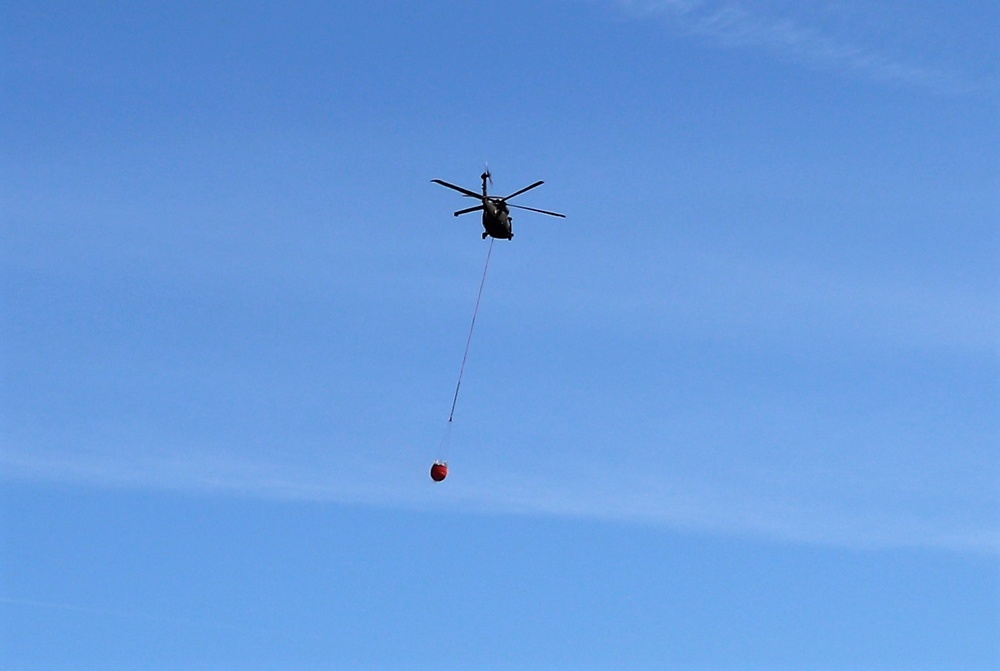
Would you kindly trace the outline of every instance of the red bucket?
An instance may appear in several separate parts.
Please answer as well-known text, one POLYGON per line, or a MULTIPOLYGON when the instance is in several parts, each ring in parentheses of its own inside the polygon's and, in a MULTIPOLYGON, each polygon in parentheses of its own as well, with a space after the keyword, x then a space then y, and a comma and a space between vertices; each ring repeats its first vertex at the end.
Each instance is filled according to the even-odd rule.
POLYGON ((441 482, 447 477, 448 471, 448 467, 446 462, 435 461, 430 470, 430 478, 436 482, 441 482))

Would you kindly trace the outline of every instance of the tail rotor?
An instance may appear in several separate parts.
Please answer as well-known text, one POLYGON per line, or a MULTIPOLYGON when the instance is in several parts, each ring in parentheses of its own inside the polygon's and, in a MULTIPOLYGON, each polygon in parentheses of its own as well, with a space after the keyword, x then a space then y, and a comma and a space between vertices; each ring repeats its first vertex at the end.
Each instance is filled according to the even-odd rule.
POLYGON ((488 192, 487 183, 492 186, 493 182, 490 170, 489 171, 488 162, 485 166, 484 171, 481 175, 483 195, 485 197, 488 192))

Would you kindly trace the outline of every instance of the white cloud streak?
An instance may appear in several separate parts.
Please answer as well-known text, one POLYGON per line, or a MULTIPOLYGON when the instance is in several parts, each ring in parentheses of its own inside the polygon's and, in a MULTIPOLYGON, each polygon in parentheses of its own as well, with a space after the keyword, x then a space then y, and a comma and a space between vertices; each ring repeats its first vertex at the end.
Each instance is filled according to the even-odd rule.
POLYGON ((279 463, 215 454, 178 454, 170 458, 136 454, 125 461, 120 456, 58 453, 26 455, 7 450, 0 452, 0 470, 8 481, 61 482, 93 487, 175 492, 187 495, 241 497, 278 501, 287 500, 421 510, 456 510, 486 514, 542 515, 650 525, 691 532, 765 538, 777 541, 863 549, 907 547, 993 554, 1000 554, 1000 529, 940 519, 873 507, 848 510, 820 500, 793 500, 761 491, 761 483, 748 482, 746 487, 704 482, 690 477, 671 477, 645 464, 618 464, 577 462, 570 466, 537 462, 530 473, 478 469, 470 464, 443 485, 431 484, 423 465, 400 460, 331 465, 279 463))
POLYGON ((996 93, 999 85, 995 79, 978 80, 947 68, 931 64, 921 64, 918 59, 889 53, 885 48, 865 42, 859 30, 833 30, 823 26, 822 14, 834 14, 833 8, 818 11, 812 2, 808 6, 772 7, 773 3, 758 3, 730 0, 617 0, 616 4, 630 16, 645 20, 661 20, 679 32, 700 38, 724 48, 765 50, 785 59, 817 67, 855 74, 872 80, 902 84, 946 95, 963 95, 983 92, 996 93))

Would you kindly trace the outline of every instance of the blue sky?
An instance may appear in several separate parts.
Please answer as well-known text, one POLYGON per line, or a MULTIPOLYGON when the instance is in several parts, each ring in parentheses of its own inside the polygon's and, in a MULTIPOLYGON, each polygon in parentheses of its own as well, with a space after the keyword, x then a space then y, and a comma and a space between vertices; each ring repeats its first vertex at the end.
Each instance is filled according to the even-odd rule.
POLYGON ((15 669, 409 669, 413 668, 988 669, 1000 665, 1000 104, 1000 12, 995 3, 564 1, 498 3, 39 3, 0 9, 0 77, 0 667, 15 669), (426 474, 440 447, 486 249, 475 216, 450 216, 468 202, 429 181, 436 177, 474 188, 487 161, 500 194, 545 179, 518 203, 567 213, 566 221, 516 212, 514 241, 496 243, 449 444, 450 479, 435 486, 426 474))

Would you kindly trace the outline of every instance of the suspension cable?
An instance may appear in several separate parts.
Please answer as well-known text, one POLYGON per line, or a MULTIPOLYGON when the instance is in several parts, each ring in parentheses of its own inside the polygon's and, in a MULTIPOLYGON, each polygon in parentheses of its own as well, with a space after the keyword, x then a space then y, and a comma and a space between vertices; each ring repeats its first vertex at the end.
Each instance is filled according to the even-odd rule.
POLYGON ((491 237, 485 264, 478 292, 474 311, 466 343, 450 413, 448 420, 449 425, 452 423, 458 398, 463 375, 471 343, 473 333, 479 308, 493 247, 494 239, 491 237))

